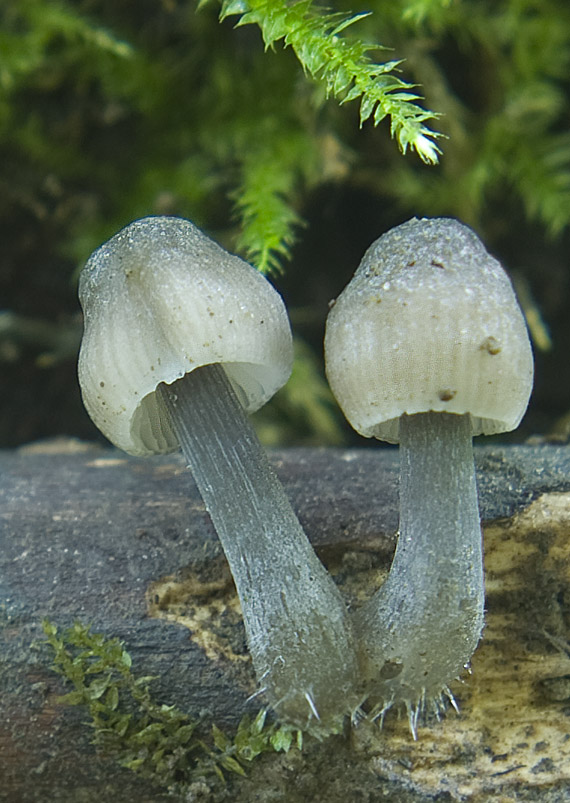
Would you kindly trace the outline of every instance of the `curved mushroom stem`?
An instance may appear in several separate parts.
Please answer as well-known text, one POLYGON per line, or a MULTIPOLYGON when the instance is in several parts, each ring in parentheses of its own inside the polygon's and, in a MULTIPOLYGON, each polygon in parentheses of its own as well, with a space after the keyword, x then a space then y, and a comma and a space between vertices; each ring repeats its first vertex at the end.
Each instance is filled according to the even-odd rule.
POLYGON ((400 417, 400 534, 389 576, 381 588, 354 616, 359 641, 366 692, 377 716, 382 716, 393 704, 404 703, 407 708, 411 731, 415 739, 418 716, 429 707, 438 715, 443 708, 444 696, 456 707, 448 685, 467 666, 480 638, 483 625, 484 592, 482 545, 469 416, 443 413, 424 413, 400 417))
POLYGON ((195 370, 172 384, 159 386, 161 396, 170 414, 173 427, 221 542, 234 578, 241 604, 249 648, 260 685, 281 719, 320 736, 342 730, 344 718, 358 706, 360 699, 355 690, 358 669, 351 626, 341 594, 314 552, 287 498, 221 365, 210 365, 195 370))

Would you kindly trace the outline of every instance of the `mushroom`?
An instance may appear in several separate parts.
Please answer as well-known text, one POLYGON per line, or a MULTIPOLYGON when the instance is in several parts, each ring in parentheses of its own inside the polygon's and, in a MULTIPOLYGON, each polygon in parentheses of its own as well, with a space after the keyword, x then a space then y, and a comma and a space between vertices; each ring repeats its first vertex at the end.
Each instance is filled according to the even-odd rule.
POLYGON ((246 416, 263 405, 289 377, 292 361, 292 337, 283 301, 267 280, 250 265, 222 249, 188 221, 173 217, 150 217, 133 222, 93 253, 80 276, 79 293, 85 320, 78 370, 84 404, 94 422, 108 439, 127 453, 142 456, 182 449, 226 554, 241 603, 248 644, 262 690, 282 720, 321 736, 342 729, 344 717, 359 704, 355 690, 356 660, 351 626, 341 594, 315 554, 246 416))
POLYGON ((413 219, 386 233, 370 246, 355 274, 331 308, 326 325, 325 346, 327 379, 347 419, 361 435, 400 444, 400 518, 398 543, 388 577, 379 590, 354 615, 366 692, 374 716, 382 717, 393 704, 405 704, 414 739, 419 715, 430 710, 440 715, 447 699, 456 706, 448 684, 466 668, 481 636, 484 620, 484 587, 481 533, 471 437, 516 429, 526 409, 533 382, 533 359, 525 322, 506 273, 469 228, 453 219, 413 219))

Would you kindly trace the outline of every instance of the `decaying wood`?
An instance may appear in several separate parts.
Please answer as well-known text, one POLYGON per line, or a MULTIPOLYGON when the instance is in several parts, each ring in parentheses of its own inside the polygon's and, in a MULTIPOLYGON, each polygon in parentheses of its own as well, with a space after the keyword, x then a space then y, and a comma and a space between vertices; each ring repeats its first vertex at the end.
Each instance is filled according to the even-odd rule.
MULTIPOLYGON (((45 615, 63 627, 78 619, 92 624, 93 630, 123 639, 137 674, 156 675, 155 696, 192 714, 207 710, 209 719, 231 732, 245 710, 255 711, 261 701, 245 702, 255 688, 233 586, 215 534, 191 479, 177 456, 137 461, 118 453, 67 442, 0 455, 0 800, 17 803, 135 800, 145 802, 167 800, 164 790, 155 789, 94 753, 82 712, 57 704, 63 685, 50 669, 47 652, 34 648, 45 615)), ((411 740, 404 718, 389 714, 382 731, 365 723, 348 736, 286 754, 263 756, 253 764, 247 778, 216 792, 215 800, 300 802, 465 800, 474 802, 570 799, 570 658, 564 647, 570 633, 570 446, 486 447, 477 450, 478 479, 485 536, 488 614, 484 638, 473 660, 472 673, 454 687, 462 712, 421 726, 417 743, 411 740)), ((314 545, 352 605, 376 588, 389 566, 397 523, 397 450, 376 448, 360 450, 292 450, 275 453, 272 460, 314 545)), ((209 791, 197 788, 186 799, 208 800, 209 791)))

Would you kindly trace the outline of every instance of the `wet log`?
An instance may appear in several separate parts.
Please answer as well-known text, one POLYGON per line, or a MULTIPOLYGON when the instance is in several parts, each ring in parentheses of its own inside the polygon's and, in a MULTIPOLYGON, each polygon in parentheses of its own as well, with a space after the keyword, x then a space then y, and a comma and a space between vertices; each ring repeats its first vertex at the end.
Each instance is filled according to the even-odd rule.
MULTIPOLYGON (((157 676, 152 688, 156 699, 214 723, 231 733, 246 710, 255 713, 261 701, 245 702, 255 688, 235 591, 217 539, 193 482, 177 455, 141 461, 115 452, 66 441, 0 453, 0 801, 19 803, 137 800, 146 803, 172 799, 166 792, 94 751, 84 712, 57 701, 66 688, 51 668, 48 651, 37 648, 44 616, 63 628, 78 620, 91 624, 93 631, 120 638, 131 655, 135 674, 157 676)), ((201 784, 187 790, 185 800, 278 801, 425 801, 438 800, 501 801, 570 799, 570 659, 566 650, 570 620, 570 446, 493 446, 475 449, 486 549, 487 625, 469 677, 455 688, 462 712, 420 726, 418 742, 412 742, 404 720, 390 713, 382 730, 365 723, 344 736, 283 754, 266 754, 252 763, 245 779, 233 777, 220 789, 201 784)), ((288 450, 273 453, 271 459, 314 546, 352 605, 378 586, 390 563, 397 525, 397 449, 375 448, 358 450, 288 450)))

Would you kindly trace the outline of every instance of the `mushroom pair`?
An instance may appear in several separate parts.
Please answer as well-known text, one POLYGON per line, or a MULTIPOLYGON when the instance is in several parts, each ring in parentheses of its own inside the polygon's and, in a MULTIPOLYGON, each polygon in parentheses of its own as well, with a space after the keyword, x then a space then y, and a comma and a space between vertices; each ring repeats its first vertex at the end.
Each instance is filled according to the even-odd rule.
POLYGON ((171 216, 136 220, 93 253, 82 272, 79 288, 85 326, 78 369, 84 404, 95 424, 116 446, 133 455, 149 455, 182 449, 226 554, 241 603, 248 644, 259 684, 281 719, 320 737, 342 729, 345 715, 357 707, 361 699, 356 687, 359 677, 353 631, 341 594, 316 556, 250 424, 247 414, 259 408, 288 380, 292 363, 292 338, 286 310, 279 295, 259 272, 209 239, 191 223, 171 216))
POLYGON ((419 715, 428 707, 438 715, 446 698, 455 706, 448 684, 466 668, 481 636, 484 618, 484 590, 482 544, 471 437, 516 429, 526 409, 533 382, 533 359, 525 323, 506 273, 469 228, 452 219, 413 219, 384 234, 369 248, 355 274, 329 311, 325 340, 326 370, 331 388, 351 425, 362 435, 400 444, 400 521, 397 547, 387 581, 354 616, 365 694, 378 717, 395 704, 405 704, 414 739, 419 715))
POLYGON ((80 278, 80 297, 86 321, 79 363, 79 376, 85 407, 98 427, 117 447, 138 456, 182 449, 224 548, 240 598, 249 647, 260 686, 281 719, 320 736, 340 731, 344 720, 367 696, 379 715, 396 703, 405 703, 414 737, 419 713, 430 703, 438 712, 444 695, 454 702, 447 685, 468 663, 482 631, 484 595, 481 538, 471 442, 472 435, 514 429, 525 410, 532 383, 532 357, 524 322, 506 274, 469 229, 453 220, 413 220, 385 234, 369 249, 355 275, 330 312, 325 341, 328 380, 345 414, 358 432, 401 444, 400 536, 389 578, 369 602, 349 618, 341 595, 313 551, 251 427, 246 414, 261 407, 288 378, 292 361, 291 333, 283 302, 267 280, 244 261, 227 253, 186 220, 160 216, 134 222, 93 253, 80 278))

